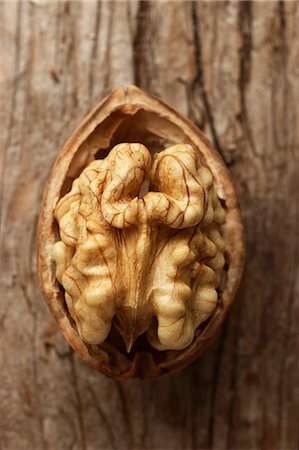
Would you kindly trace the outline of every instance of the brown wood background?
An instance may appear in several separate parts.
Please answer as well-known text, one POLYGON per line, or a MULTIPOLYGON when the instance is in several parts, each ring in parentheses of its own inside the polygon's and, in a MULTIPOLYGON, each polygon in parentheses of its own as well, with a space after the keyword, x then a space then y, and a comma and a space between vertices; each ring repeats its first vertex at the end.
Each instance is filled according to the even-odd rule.
POLYGON ((298 366, 299 276, 298 232, 299 170, 299 2, 170 2, 164 1, 142 2, 45 2, 33 0, 21 2, 0 2, 1 64, 1 285, 0 330, 1 336, 0 425, 1 445, 4 450, 74 449, 297 449, 299 376, 298 366), (119 84, 134 83, 159 96, 189 117, 209 135, 230 168, 239 193, 247 234, 247 264, 243 284, 236 303, 218 338, 199 360, 181 373, 151 382, 115 382, 86 367, 72 352, 58 331, 42 299, 36 282, 35 245, 37 220, 42 191, 52 164, 67 137, 95 103, 119 84))

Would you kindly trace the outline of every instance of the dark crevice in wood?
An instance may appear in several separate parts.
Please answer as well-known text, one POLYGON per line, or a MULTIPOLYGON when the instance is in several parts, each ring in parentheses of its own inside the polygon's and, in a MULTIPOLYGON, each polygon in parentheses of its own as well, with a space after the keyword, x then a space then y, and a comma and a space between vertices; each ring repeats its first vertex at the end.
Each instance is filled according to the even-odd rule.
POLYGON ((76 409, 77 413, 81 437, 81 447, 79 447, 83 450, 87 450, 87 444, 86 440, 84 423, 83 416, 83 411, 84 411, 80 393, 80 388, 78 382, 77 372, 75 362, 75 358, 74 353, 72 353, 70 358, 69 359, 71 367, 72 381, 72 385, 73 387, 77 405, 76 409))
POLYGON ((133 431, 130 414, 129 411, 129 403, 128 403, 124 393, 123 385, 119 382, 115 382, 115 386, 118 394, 119 396, 120 402, 123 418, 127 433, 128 444, 128 448, 131 449, 131 448, 135 448, 134 443, 134 438, 133 431))
POLYGON ((109 89, 111 66, 111 39, 113 31, 114 12, 115 6, 115 2, 109 2, 109 25, 107 28, 107 44, 105 50, 104 60, 105 62, 105 70, 103 78, 103 80, 102 97, 106 95, 107 95, 109 89))
POLYGON ((72 356, 73 352, 74 351, 70 348, 66 351, 61 352, 53 342, 46 341, 43 345, 44 345, 45 352, 48 354, 52 350, 55 354, 55 356, 59 359, 68 359, 72 356))
MULTIPOLYGON (((39 438, 35 445, 38 447, 41 443, 45 450, 48 448, 44 432, 44 420, 42 404, 40 398, 39 391, 40 393, 38 382, 38 364, 39 360, 37 352, 37 337, 38 315, 35 305, 36 304, 33 300, 28 289, 32 284, 24 280, 22 263, 23 265, 24 263, 21 253, 17 255, 18 267, 18 279, 20 287, 31 317, 32 322, 30 339, 31 343, 32 359, 32 393, 34 409, 37 412, 36 417, 38 425, 39 434, 39 438)), ((34 242, 35 240, 35 235, 36 231, 34 227, 33 228, 32 237, 34 233, 34 242)), ((30 259, 33 257, 34 253, 29 252, 30 259)), ((29 271, 32 271, 32 265, 29 263, 29 271)), ((30 279, 34 279, 31 272, 30 279)), ((31 245, 33 240, 31 236, 31 245)), ((37 436, 35 436, 36 440, 37 436)))
POLYGON ((96 13, 94 29, 93 43, 92 48, 90 61, 89 72, 89 82, 88 86, 89 90, 89 102, 90 104, 92 98, 94 87, 94 80, 95 76, 94 75, 95 61, 97 56, 98 48, 98 39, 100 26, 101 16, 101 6, 102 4, 99 0, 96 5, 96 13))
POLYGON ((271 42, 272 46, 272 53, 274 64, 278 69, 272 73, 271 94, 271 118, 273 125, 273 142, 277 149, 278 164, 285 164, 287 157, 289 148, 288 143, 289 114, 289 110, 288 106, 289 98, 288 86, 289 82, 286 74, 287 66, 288 51, 286 39, 286 20, 284 6, 283 2, 277 2, 277 13, 275 17, 275 24, 278 31, 274 36, 271 42), (284 93, 282 102, 278 93, 281 89, 282 88, 284 93), (276 120, 282 118, 282 120, 276 120))
POLYGON ((224 348, 228 331, 228 321, 225 322, 221 331, 219 339, 218 347, 215 353, 213 370, 212 375, 211 401, 211 403, 208 436, 209 447, 210 449, 214 448, 215 422, 216 412, 215 410, 217 402, 216 400, 219 378, 219 372, 221 365, 222 361, 221 359, 224 352, 224 348))
POLYGON ((70 4, 70 11, 68 13, 70 17, 69 19, 70 23, 70 43, 68 47, 67 60, 67 67, 71 67, 72 79, 73 77, 71 96, 72 101, 71 108, 77 108, 79 103, 78 94, 78 71, 76 55, 77 42, 78 38, 76 26, 77 22, 77 18, 79 11, 78 12, 79 2, 74 2, 70 4), (72 11, 71 8, 73 8, 75 12, 72 11))
MULTIPOLYGON (((142 397, 143 414, 142 427, 142 433, 141 435, 139 448, 141 448, 142 444, 145 445, 147 442, 150 436, 148 432, 149 416, 148 412, 151 401, 149 401, 148 389, 144 389, 142 397)), ((151 448, 153 444, 150 444, 150 447, 147 446, 143 448, 151 448)))
POLYGON ((39 383, 38 382, 38 366, 39 360, 37 352, 37 335, 38 319, 38 315, 34 313, 33 317, 32 338, 32 345, 33 357, 32 361, 33 377, 34 392, 35 402, 35 408, 38 412, 37 417, 39 432, 39 440, 42 444, 43 449, 47 450, 48 447, 45 435, 44 426, 44 416, 42 402, 40 395, 39 383))
POLYGON ((33 317, 36 315, 36 311, 34 309, 32 305, 32 300, 27 288, 27 283, 23 280, 21 264, 21 255, 19 254, 17 255, 18 267, 18 280, 19 286, 21 289, 22 294, 29 311, 31 316, 33 317))
POLYGON ((0 317, 0 326, 3 330, 4 329, 5 323, 8 316, 8 313, 10 309, 11 305, 12 304, 7 303, 6 305, 2 307, 2 311, 0 317))
POLYGON ((241 39, 239 75, 240 112, 240 121, 243 128, 245 137, 249 143, 254 156, 259 157, 252 134, 246 99, 246 87, 250 81, 251 73, 251 63, 252 41, 252 2, 247 0, 239 3, 239 15, 238 22, 241 39))
POLYGON ((284 417, 286 409, 284 406, 284 391, 287 387, 288 383, 285 376, 287 369, 287 359, 290 354, 289 349, 289 344, 290 332, 292 320, 295 315, 293 310, 294 308, 296 297, 296 281, 298 276, 299 262, 298 234, 299 226, 299 209, 296 203, 294 201, 295 208, 294 233, 289 240, 290 242, 294 243, 293 248, 292 263, 290 275, 291 284, 287 301, 287 305, 286 320, 284 329, 282 349, 279 368, 278 399, 277 405, 278 445, 281 449, 283 445, 284 417))
POLYGON ((287 73, 288 54, 289 54, 288 48, 287 37, 286 35, 287 31, 287 27, 284 2, 281 0, 279 0, 278 7, 278 12, 280 24, 280 50, 281 66, 283 73, 283 82, 284 84, 283 89, 284 93, 283 100, 283 141, 285 145, 278 142, 278 148, 284 157, 286 152, 289 147, 290 142, 289 137, 289 128, 288 124, 289 120, 289 110, 290 112, 289 103, 289 81, 287 73))
MULTIPOLYGON (((236 400, 237 396, 236 391, 237 376, 238 368, 238 337, 233 344, 232 355, 232 365, 230 377, 230 383, 229 387, 230 391, 230 403, 228 412, 227 423, 228 432, 227 433, 227 437, 226 448, 229 449, 235 448, 235 443, 234 445, 235 439, 234 440, 235 432, 235 420, 236 400)), ((238 336, 237 330, 235 336, 238 336)))
POLYGON ((284 4, 284 0, 279 0, 278 7, 279 7, 279 11, 280 25, 283 32, 283 34, 285 34, 286 26, 285 7, 284 4))
POLYGON ((148 50, 148 45, 147 40, 149 17, 151 7, 151 3, 148 1, 144 1, 140 0, 138 6, 136 29, 135 37, 133 43, 133 52, 134 74, 134 81, 135 85, 141 87, 148 88, 150 81, 150 71, 147 66, 148 50))
POLYGON ((61 71, 61 89, 60 93, 62 100, 61 104, 60 117, 60 122, 65 124, 66 110, 66 99, 68 98, 67 91, 67 85, 65 73, 65 69, 66 65, 65 56, 64 43, 66 39, 66 30, 68 29, 66 17, 65 19, 64 14, 65 5, 62 3, 58 3, 58 8, 55 41, 56 46, 55 47, 56 55, 55 62, 58 66, 58 70, 61 71))
POLYGON ((190 368, 191 369, 190 384, 190 389, 189 389, 191 400, 191 421, 190 432, 191 448, 194 449, 198 448, 197 437, 198 426, 196 422, 197 412, 197 403, 198 405, 196 393, 194 387, 197 386, 198 382, 198 373, 197 369, 198 365, 195 361, 190 368))
POLYGON ((57 24, 58 38, 56 42, 58 55, 54 63, 58 62, 58 74, 60 65, 62 85, 62 91, 61 96, 63 100, 61 111, 61 123, 65 123, 65 117, 69 116, 68 110, 76 108, 79 103, 77 95, 78 95, 77 69, 76 64, 76 57, 75 50, 77 46, 76 20, 74 11, 78 8, 78 4, 75 2, 63 2, 59 11, 59 23, 57 24), (70 84, 72 89, 69 93, 69 88, 70 84), (70 83, 69 77, 73 81, 70 83))
POLYGON ((103 423, 109 437, 109 441, 111 446, 111 449, 115 449, 117 448, 116 439, 114 435, 113 428, 106 415, 101 407, 100 403, 98 402, 97 397, 91 385, 89 383, 88 387, 94 406, 100 418, 102 423, 103 423))
POLYGON ((192 6, 192 18, 193 30, 194 52, 196 68, 196 78, 193 80, 192 91, 194 91, 198 85, 200 95, 202 99, 211 132, 214 144, 221 156, 225 161, 225 155, 221 147, 218 135, 215 126, 213 113, 205 86, 203 70, 202 57, 201 45, 200 34, 200 20, 197 11, 198 6, 197 2, 192 1, 191 8, 192 6))
MULTIPOLYGON (((28 258, 28 268, 24 268, 28 270, 30 283, 22 277, 22 267, 19 265, 19 272, 20 284, 24 296, 25 296, 32 318, 31 346, 33 355, 32 360, 33 391, 34 404, 34 408, 37 412, 37 419, 39 434, 39 446, 41 442, 42 447, 46 450, 48 447, 45 435, 44 426, 44 415, 38 380, 39 372, 38 368, 39 360, 37 351, 38 341, 38 315, 37 300, 32 293, 29 293, 29 289, 31 290, 35 277, 33 260, 35 257, 35 241, 37 229, 37 211, 33 219, 33 221, 29 245, 28 258)), ((24 265, 24 259, 19 253, 18 260, 22 265, 22 259, 24 265)))

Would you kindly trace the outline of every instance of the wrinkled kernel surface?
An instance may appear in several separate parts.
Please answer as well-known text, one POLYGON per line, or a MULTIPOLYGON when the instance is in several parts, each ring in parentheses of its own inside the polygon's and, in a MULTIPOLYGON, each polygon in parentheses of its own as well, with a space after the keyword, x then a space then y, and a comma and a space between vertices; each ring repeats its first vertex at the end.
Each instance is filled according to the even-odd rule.
POLYGON ((65 298, 68 309, 82 339, 89 344, 100 344, 105 341, 113 323, 123 338, 129 351, 139 334, 146 333, 151 345, 160 350, 179 350, 185 348, 193 341, 196 328, 212 314, 218 302, 217 290, 224 264, 224 242, 219 229, 226 217, 213 185, 213 177, 208 169, 199 165, 195 152, 190 145, 179 144, 156 154, 152 166, 150 152, 141 144, 119 144, 113 148, 105 159, 91 162, 73 183, 71 191, 60 199, 55 210, 55 216, 59 225, 60 239, 54 246, 54 256, 56 263, 56 277, 65 290, 65 298), (150 191, 140 198, 139 193, 146 175, 150 175, 150 191))

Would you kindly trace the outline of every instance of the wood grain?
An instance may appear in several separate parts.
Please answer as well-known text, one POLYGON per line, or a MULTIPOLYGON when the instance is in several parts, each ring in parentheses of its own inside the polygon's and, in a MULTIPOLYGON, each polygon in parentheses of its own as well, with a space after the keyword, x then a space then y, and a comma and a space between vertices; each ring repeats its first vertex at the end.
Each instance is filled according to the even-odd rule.
POLYGON ((298 383, 299 257, 298 253, 299 85, 299 2, 166 2, 46 2, 34 1, 0 2, 1 28, 1 180, 1 302, 0 319, 1 329, 0 438, 3 449, 226 449, 296 449, 298 444, 298 383), (136 380, 119 383, 104 377, 86 366, 73 354, 56 328, 37 286, 35 252, 36 225, 43 188, 54 159, 68 136, 96 102, 118 85, 131 82, 158 96, 189 117, 208 134, 230 168, 239 194, 247 233, 247 266, 239 297, 218 338, 199 360, 183 371, 170 377, 146 383, 136 380))

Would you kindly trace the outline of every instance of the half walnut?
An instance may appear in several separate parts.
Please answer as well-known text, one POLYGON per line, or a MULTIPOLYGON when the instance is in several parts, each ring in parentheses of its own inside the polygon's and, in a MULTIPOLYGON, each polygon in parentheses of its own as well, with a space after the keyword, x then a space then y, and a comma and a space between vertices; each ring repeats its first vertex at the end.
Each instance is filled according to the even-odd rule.
POLYGON ((38 233, 38 272, 43 294, 66 339, 87 363, 108 375, 120 379, 134 377, 151 378, 183 367, 194 359, 213 337, 235 295, 242 273, 244 254, 244 239, 242 222, 235 194, 228 172, 219 156, 199 130, 186 119, 159 100, 132 86, 120 88, 100 103, 68 141, 53 168, 43 200, 38 233))

